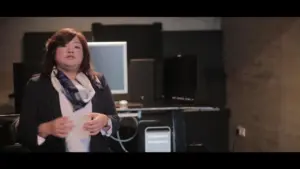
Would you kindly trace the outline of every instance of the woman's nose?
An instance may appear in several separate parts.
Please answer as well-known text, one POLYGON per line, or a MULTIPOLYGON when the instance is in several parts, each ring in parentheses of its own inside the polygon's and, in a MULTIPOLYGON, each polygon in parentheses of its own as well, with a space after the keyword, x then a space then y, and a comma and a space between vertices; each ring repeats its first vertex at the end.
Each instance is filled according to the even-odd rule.
POLYGON ((69 53, 74 53, 73 49, 69 47, 67 51, 69 53))

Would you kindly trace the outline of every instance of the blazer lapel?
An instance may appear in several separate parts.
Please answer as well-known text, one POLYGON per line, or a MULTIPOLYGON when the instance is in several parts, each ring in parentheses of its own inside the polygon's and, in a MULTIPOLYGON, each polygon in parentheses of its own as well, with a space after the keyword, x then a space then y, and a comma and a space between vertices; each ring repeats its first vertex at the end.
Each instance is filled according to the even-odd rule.
POLYGON ((48 97, 52 110, 54 119, 55 118, 57 118, 62 116, 62 113, 60 108, 59 95, 58 93, 52 85, 53 84, 50 84, 49 88, 48 92, 49 90, 49 99, 48 97))
POLYGON ((92 111, 95 112, 101 112, 99 104, 101 104, 100 102, 99 95, 101 91, 100 92, 101 88, 100 90, 96 85, 92 84, 93 87, 95 91, 95 94, 93 98, 92 99, 92 111))

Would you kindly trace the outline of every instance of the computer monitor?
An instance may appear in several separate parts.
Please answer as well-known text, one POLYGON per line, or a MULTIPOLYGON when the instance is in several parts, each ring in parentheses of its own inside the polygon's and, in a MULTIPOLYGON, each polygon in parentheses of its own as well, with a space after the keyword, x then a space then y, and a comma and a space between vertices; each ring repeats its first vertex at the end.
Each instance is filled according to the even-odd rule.
POLYGON ((128 92, 127 60, 127 43, 125 42, 88 42, 88 46, 90 51, 92 65, 94 66, 95 71, 103 73, 106 78, 107 82, 111 89, 112 94, 127 94, 128 92))

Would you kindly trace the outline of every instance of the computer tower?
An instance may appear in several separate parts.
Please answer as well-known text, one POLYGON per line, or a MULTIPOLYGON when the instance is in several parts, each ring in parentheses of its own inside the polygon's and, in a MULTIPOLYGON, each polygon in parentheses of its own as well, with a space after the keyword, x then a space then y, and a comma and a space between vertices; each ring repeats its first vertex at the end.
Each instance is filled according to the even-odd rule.
MULTIPOLYGON (((151 152, 151 150, 149 151, 149 143, 147 146, 147 141, 149 141, 153 142, 155 140, 151 140, 147 139, 147 130, 148 132, 150 128, 153 131, 165 131, 169 130, 171 137, 169 141, 170 141, 171 147, 170 151, 172 152, 176 152, 176 146, 173 137, 173 132, 172 111, 165 111, 155 112, 147 111, 143 111, 141 120, 140 118, 139 121, 139 127, 137 128, 138 132, 137 143, 138 147, 138 152, 147 152, 151 152)), ((165 150, 165 149, 161 151, 167 152, 165 150)), ((155 152, 159 152, 161 150, 159 150, 155 152)))

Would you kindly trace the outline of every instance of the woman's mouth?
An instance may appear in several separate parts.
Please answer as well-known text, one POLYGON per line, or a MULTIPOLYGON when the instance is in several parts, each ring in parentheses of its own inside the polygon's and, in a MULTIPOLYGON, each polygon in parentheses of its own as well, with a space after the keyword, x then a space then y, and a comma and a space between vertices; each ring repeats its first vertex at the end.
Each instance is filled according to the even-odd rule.
POLYGON ((69 55, 65 58, 70 59, 75 59, 75 56, 71 55, 69 55))

